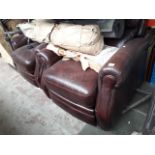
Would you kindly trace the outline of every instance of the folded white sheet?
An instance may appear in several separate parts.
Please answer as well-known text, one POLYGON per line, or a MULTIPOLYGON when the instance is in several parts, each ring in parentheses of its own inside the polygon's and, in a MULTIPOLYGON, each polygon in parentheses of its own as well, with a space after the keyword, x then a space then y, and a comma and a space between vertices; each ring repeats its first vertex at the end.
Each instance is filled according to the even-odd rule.
POLYGON ((71 59, 76 61, 80 61, 81 63, 82 68, 84 71, 89 68, 93 69, 94 71, 99 72, 100 70, 108 61, 119 49, 120 48, 105 45, 103 49, 98 55, 94 56, 73 51, 65 50, 59 47, 57 47, 50 43, 51 44, 48 44, 46 48, 49 50, 50 50, 54 52, 58 55, 61 56, 63 56, 63 60, 66 61, 71 59))

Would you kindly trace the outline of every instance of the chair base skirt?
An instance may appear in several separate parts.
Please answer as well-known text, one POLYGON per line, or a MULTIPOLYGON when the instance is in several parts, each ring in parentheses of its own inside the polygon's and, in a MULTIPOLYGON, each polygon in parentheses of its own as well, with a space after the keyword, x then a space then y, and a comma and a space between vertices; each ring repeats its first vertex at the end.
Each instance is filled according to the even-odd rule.
POLYGON ((27 73, 18 71, 24 78, 25 79, 33 85, 37 87, 38 87, 38 85, 34 76, 34 75, 27 73))
POLYGON ((90 109, 79 105, 75 103, 70 101, 71 100, 68 100, 62 96, 58 94, 52 90, 50 90, 48 89, 49 96, 54 102, 55 100, 55 103, 63 109, 68 112, 72 115, 78 118, 83 121, 92 125, 96 126, 96 122, 95 113, 94 109, 90 109))

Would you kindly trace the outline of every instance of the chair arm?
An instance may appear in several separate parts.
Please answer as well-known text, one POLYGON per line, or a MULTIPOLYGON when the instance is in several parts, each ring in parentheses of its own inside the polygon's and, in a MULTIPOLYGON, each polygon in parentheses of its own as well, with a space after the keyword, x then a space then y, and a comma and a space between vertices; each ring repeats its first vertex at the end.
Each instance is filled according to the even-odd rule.
POLYGON ((101 127, 109 127, 117 116, 118 114, 121 110, 128 102, 133 95, 134 90, 138 87, 142 80, 142 71, 145 67, 146 50, 148 47, 148 42, 146 39, 142 38, 138 38, 131 41, 130 41, 121 48, 119 50, 105 65, 101 70, 99 74, 98 83, 98 93, 95 111, 97 120, 101 127))
POLYGON ((44 48, 38 49, 37 50, 35 57, 36 61, 36 65, 35 72, 36 81, 38 81, 39 86, 40 84, 42 75, 44 70, 45 70, 51 66, 56 62, 62 58, 58 56, 53 52, 51 51, 46 49, 45 47, 46 47, 47 44, 43 43, 45 44, 41 46, 45 46, 44 48))
POLYGON ((130 41, 118 50, 118 52, 113 56, 112 57, 102 68, 99 74, 99 85, 101 85, 102 80, 105 75, 111 75, 115 77, 117 82, 116 83, 117 88, 127 77, 134 65, 138 64, 138 61, 140 61, 140 57, 145 54, 148 47, 148 42, 146 39, 142 38, 138 38, 131 41, 130 41))

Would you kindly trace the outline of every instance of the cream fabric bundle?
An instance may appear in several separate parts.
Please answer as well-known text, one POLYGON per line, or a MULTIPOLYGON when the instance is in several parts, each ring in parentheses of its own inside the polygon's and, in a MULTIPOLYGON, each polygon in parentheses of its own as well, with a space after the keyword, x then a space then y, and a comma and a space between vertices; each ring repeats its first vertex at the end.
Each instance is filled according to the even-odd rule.
POLYGON ((55 45, 68 50, 79 52, 92 55, 96 55, 103 49, 104 43, 103 38, 101 34, 100 29, 98 25, 83 25, 85 26, 72 24, 65 23, 55 24, 53 21, 52 23, 46 20, 34 20, 30 23, 19 24, 18 26, 24 34, 27 37, 34 41, 36 41, 40 43, 43 42, 50 43, 50 42, 55 45))
POLYGON ((85 26, 79 25, 71 24, 61 23, 63 24, 56 25, 53 30, 50 36, 50 40, 53 44, 62 48, 66 49, 83 53, 92 55, 96 55, 102 50, 104 45, 103 38, 101 35, 100 29, 99 26, 95 25, 83 25, 85 26))
POLYGON ((49 35, 52 30, 53 29, 55 24, 53 22, 49 22, 46 20, 34 20, 30 23, 25 23, 19 24, 16 26, 20 28, 20 29, 24 34, 24 35, 34 41, 36 41, 40 43, 44 42, 49 43, 49 35))
POLYGON ((51 44, 48 44, 46 48, 49 50, 51 50, 57 54, 57 55, 62 56, 63 56, 63 58, 62 60, 66 61, 71 59, 76 61, 80 61, 82 69, 85 71, 86 70, 89 68, 90 68, 97 72, 98 74, 100 70, 108 61, 119 49, 120 48, 105 45, 103 49, 98 55, 94 56, 86 54, 85 54, 78 52, 67 50, 65 50, 59 47, 57 47, 50 43, 51 44))

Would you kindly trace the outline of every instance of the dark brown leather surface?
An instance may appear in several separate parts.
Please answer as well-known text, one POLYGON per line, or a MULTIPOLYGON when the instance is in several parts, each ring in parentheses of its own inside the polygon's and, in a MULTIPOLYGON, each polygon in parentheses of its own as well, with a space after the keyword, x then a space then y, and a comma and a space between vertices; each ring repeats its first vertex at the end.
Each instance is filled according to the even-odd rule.
POLYGON ((51 88, 49 91, 48 89, 49 97, 52 98, 55 102, 55 103, 68 112, 74 116, 78 118, 83 121, 93 125, 96 125, 96 120, 95 115, 94 108, 88 108, 75 103, 70 100, 67 100, 69 99, 63 97, 63 95, 62 97, 58 91, 58 93, 54 91, 51 88))
POLYGON ((27 38, 22 34, 20 34, 16 35, 18 34, 14 35, 11 39, 11 42, 13 49, 14 50, 23 46, 27 44, 28 40, 28 38, 27 38))
POLYGON ((36 51, 34 50, 36 46, 40 45, 37 43, 32 43, 29 45, 27 45, 19 48, 14 51, 13 50, 12 57, 14 62, 17 68, 17 70, 21 70, 23 72, 28 72, 33 74, 34 73, 35 65, 35 53, 36 51))
POLYGON ((36 86, 38 86, 36 81, 35 79, 34 72, 36 64, 35 60, 35 56, 36 50, 35 51, 36 46, 38 48, 39 43, 31 43, 30 45, 26 45, 13 51, 12 55, 13 61, 16 67, 16 68, 21 75, 28 81, 32 84, 36 86))
POLYGON ((36 81, 39 83, 37 84, 41 86, 39 87, 43 87, 43 84, 42 86, 40 85, 41 81, 42 75, 44 71, 55 63, 63 57, 58 56, 53 52, 49 50, 48 50, 45 48, 42 49, 38 49, 35 56, 36 62, 35 75, 36 81))
POLYGON ((117 77, 117 85, 118 85, 126 78, 128 74, 127 74, 130 69, 137 63, 136 65, 137 65, 140 60, 140 56, 145 53, 149 45, 147 40, 143 38, 136 38, 138 39, 134 39, 128 42, 122 47, 119 50, 105 65, 101 70, 100 73, 100 77, 101 75, 103 76, 107 74, 112 74, 116 79, 117 77), (110 66, 109 63, 114 64, 114 66, 110 66), (139 61, 137 61, 138 59, 139 61))
POLYGON ((20 72, 23 77, 31 83, 37 86, 40 86, 40 80, 42 76, 43 71, 60 59, 62 57, 59 57, 51 51, 45 49, 45 47, 48 45, 45 43, 40 44, 38 43, 32 43, 29 45, 27 45, 17 49, 12 53, 12 57, 17 70, 20 72))
POLYGON ((148 44, 146 40, 142 38, 138 38, 140 39, 135 39, 131 41, 130 41, 126 44, 110 59, 108 63, 104 66, 99 74, 98 85, 98 95, 97 99, 96 108, 95 110, 98 123, 103 128, 111 125, 119 115, 120 111, 128 104, 134 93, 136 88, 141 84, 144 78, 144 74, 146 57, 146 49, 148 48, 148 44), (115 65, 113 67, 109 66, 109 62, 110 63, 115 65))
POLYGON ((47 89, 52 90, 57 93, 59 94, 68 100, 69 100, 77 104, 87 107, 94 107, 96 102, 97 86, 97 82, 98 74, 92 70, 90 69, 89 68, 86 72, 82 70, 80 62, 76 62, 71 60, 67 61, 63 61, 61 60, 54 64, 53 66, 46 70, 43 76, 47 89))
MULTIPOLYGON (((107 129, 105 128, 110 127, 111 124, 110 124, 112 120, 112 117, 114 109, 113 107, 114 103, 112 105, 111 103, 113 100, 116 104, 116 100, 114 101, 115 96, 115 92, 113 91, 111 90, 113 90, 116 83, 116 79, 111 75, 108 75, 104 76, 104 77, 102 81, 102 85, 100 87, 99 93, 97 99, 97 103, 95 109, 95 114, 97 118, 97 124, 101 126, 101 127, 107 129)), ((121 101, 121 98, 120 99, 121 101)))

